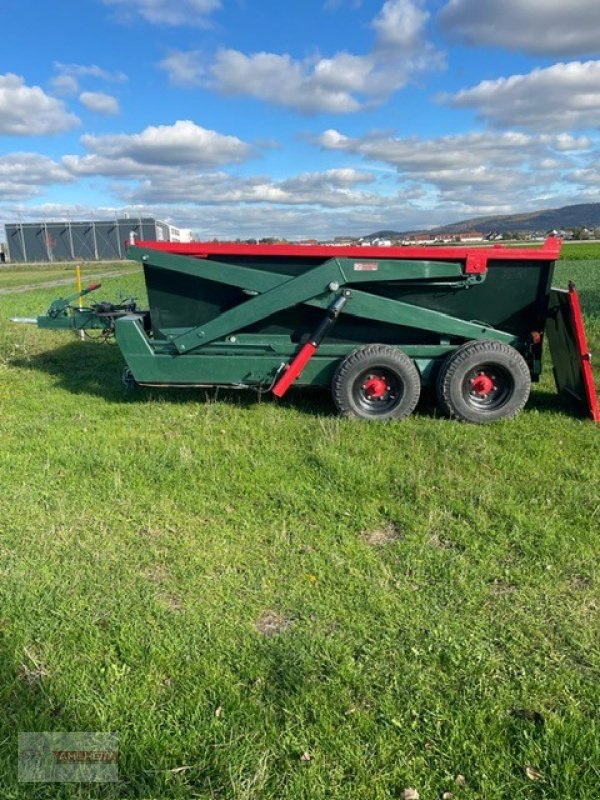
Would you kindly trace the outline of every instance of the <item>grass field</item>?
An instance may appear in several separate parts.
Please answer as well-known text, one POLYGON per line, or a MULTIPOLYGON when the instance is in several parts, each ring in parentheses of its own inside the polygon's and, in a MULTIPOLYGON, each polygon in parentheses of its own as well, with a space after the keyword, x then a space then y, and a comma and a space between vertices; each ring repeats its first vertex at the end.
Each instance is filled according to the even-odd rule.
MULTIPOLYGON (((48 264, 38 265, 10 265, 0 268, 0 291, 25 286, 31 286, 58 281, 69 281, 74 288, 74 264, 52 265, 48 264)), ((86 279, 96 275, 105 275, 109 273, 134 273, 136 268, 131 262, 87 262, 80 265, 82 278, 86 279)))
POLYGON ((587 242, 566 242, 562 244, 561 256, 563 260, 592 260, 598 258, 600 254, 600 243, 594 242, 587 242))
MULTIPOLYGON (((54 288, 0 297, 0 709, 0 798, 216 798, 228 800, 389 800, 414 787, 423 800, 447 793, 466 800, 597 800, 600 790, 600 638, 599 633, 600 429, 569 414, 555 397, 549 370, 518 419, 483 428, 442 420, 427 400, 409 421, 384 427, 337 418, 325 393, 293 392, 282 402, 229 392, 143 390, 128 397, 120 385, 122 361, 117 347, 7 323, 11 315, 35 315, 64 291, 54 288), (119 784, 18 784, 16 734, 20 731, 113 731, 120 736, 119 784)), ((600 252, 559 265, 557 285, 573 278, 580 288, 592 348, 600 352, 600 252)), ((143 293, 140 274, 104 281, 102 297, 143 293)))

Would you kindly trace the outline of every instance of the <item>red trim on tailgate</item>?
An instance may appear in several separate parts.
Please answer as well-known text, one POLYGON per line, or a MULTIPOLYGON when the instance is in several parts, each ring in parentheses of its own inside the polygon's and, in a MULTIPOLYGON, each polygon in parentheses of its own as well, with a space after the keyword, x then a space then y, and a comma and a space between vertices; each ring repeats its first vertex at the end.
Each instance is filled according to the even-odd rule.
POLYGON ((600 411, 597 394, 592 372, 591 361, 591 355, 588 348, 581 308, 578 294, 573 284, 569 284, 569 302, 572 313, 575 336, 577 346, 580 357, 582 373, 589 410, 592 420, 596 422, 600 422, 600 411))

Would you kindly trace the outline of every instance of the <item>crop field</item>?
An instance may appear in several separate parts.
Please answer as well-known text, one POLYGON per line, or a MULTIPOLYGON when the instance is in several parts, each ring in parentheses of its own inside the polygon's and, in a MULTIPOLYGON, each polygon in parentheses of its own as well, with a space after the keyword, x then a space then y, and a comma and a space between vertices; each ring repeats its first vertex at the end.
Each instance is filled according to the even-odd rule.
POLYGON ((594 242, 567 242, 563 243, 561 254, 563 260, 592 260, 600 257, 600 243, 594 242))
MULTIPOLYGON (((572 415, 555 395, 549 363, 524 412, 515 420, 480 428, 442 419, 428 397, 406 422, 381 426, 337 418, 326 392, 291 391, 283 401, 230 391, 143 390, 127 395, 121 383, 122 360, 117 346, 9 323, 9 316, 35 316, 72 287, 33 288, 0 297, 0 792, 1 799, 158 798, 217 800, 390 800, 409 796, 437 800, 446 792, 459 800, 598 800, 600 781, 600 555, 600 427, 572 415), (30 784, 17 782, 17 733, 24 731, 107 731, 119 735, 119 782, 112 784, 30 784)), ((573 279, 581 291, 591 348, 600 353, 600 250, 589 245, 571 245, 557 271, 556 286, 573 279)), ((128 274, 103 280, 98 300, 134 294, 143 303, 143 279, 136 267, 87 265, 87 275, 126 269, 128 274)), ((35 271, 1 269, 0 290, 72 276, 45 266, 35 271)))

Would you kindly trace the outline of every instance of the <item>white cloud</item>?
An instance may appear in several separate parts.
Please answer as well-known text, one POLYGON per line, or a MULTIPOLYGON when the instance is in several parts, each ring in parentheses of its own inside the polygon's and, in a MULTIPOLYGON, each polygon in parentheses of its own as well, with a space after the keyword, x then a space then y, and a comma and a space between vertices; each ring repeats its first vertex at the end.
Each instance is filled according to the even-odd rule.
POLYGON ((575 170, 568 176, 568 180, 578 185, 591 186, 597 193, 600 192, 599 172, 600 168, 600 163, 598 162, 585 169, 575 170))
POLYGON ((16 152, 0 157, 0 183, 2 187, 2 201, 13 200, 22 200, 39 194, 42 186, 71 182, 74 178, 65 168, 46 156, 36 153, 16 152))
POLYGON ((596 0, 506 0, 500 2, 486 2, 482 0, 450 0, 439 14, 439 22, 445 31, 456 36, 470 44, 482 46, 493 45, 538 55, 592 55, 600 52, 600 40, 598 33, 600 26, 600 3, 596 0))
POLYGON ((260 52, 247 54, 235 49, 220 49, 211 64, 198 50, 173 52, 158 65, 167 72, 172 83, 182 85, 204 85, 230 96, 249 96, 307 114, 324 113, 351 113, 380 102, 407 84, 413 76, 426 70, 440 68, 443 63, 443 56, 422 38, 429 15, 422 9, 422 0, 387 0, 371 23, 377 37, 371 51, 363 56, 342 51, 330 57, 314 56, 299 60, 286 53, 260 52))
POLYGON ((113 71, 102 68, 95 64, 85 65, 74 63, 66 63, 55 61, 52 67, 57 74, 50 80, 50 86, 55 94, 70 96, 76 95, 80 90, 80 82, 90 79, 111 83, 124 83, 129 79, 122 71, 113 71))
POLYGON ((79 90, 79 85, 77 80, 74 76, 65 74, 59 74, 50 80, 51 89, 57 94, 64 95, 75 95, 79 90))
POLYGON ((480 118, 496 126, 519 127, 540 131, 571 130, 580 130, 600 127, 600 61, 558 63, 546 68, 538 68, 527 74, 484 81, 474 87, 460 91, 453 95, 442 95, 439 100, 455 108, 475 108, 480 118))
POLYGON ((381 10, 372 23, 372 27, 376 30, 379 46, 413 49, 420 43, 421 35, 426 23, 430 16, 428 12, 424 11, 421 4, 412 0, 387 0, 383 5, 381 10))
POLYGON ((215 87, 225 95, 248 95, 278 105, 290 107, 305 113, 347 113, 357 111, 361 108, 361 102, 347 89, 349 82, 364 85, 372 69, 372 64, 365 58, 340 54, 332 59, 320 60, 312 66, 295 60, 289 56, 263 52, 247 55, 235 50, 220 50, 211 71, 215 87), (352 59, 352 70, 350 74, 343 68, 349 66, 348 59, 352 59))
POLYGON ((79 124, 79 119, 67 109, 62 101, 48 95, 38 86, 27 86, 23 77, 10 73, 0 76, 0 134, 15 135, 47 135, 63 133, 79 124))
POLYGON ((107 82, 116 83, 122 83, 128 80, 127 76, 122 71, 110 71, 95 64, 85 65, 74 63, 66 63, 55 61, 53 65, 54 70, 58 73, 58 77, 69 76, 75 79, 94 78, 107 82))
POLYGON ((47 203, 30 206, 11 203, 0 207, 0 218, 12 221, 21 216, 24 222, 42 219, 85 220, 94 215, 95 219, 112 219, 127 213, 133 218, 140 216, 153 216, 179 226, 192 228, 201 240, 217 238, 228 240, 253 237, 276 236, 297 239, 308 237, 326 238, 341 235, 366 234, 385 227, 395 226, 401 229, 440 224, 448 219, 448 212, 426 212, 406 206, 402 209, 382 207, 372 208, 330 209, 318 209, 310 207, 296 207, 292 208, 238 205, 207 207, 184 205, 162 205, 157 203, 123 204, 107 207, 88 206, 80 204, 65 204, 47 203))
POLYGON ((151 24, 176 26, 183 25, 205 25, 210 14, 222 7, 222 0, 103 0, 104 4, 115 7, 119 15, 124 21, 128 21, 133 17, 138 15, 151 24))
POLYGON ((79 177, 93 176, 112 177, 120 179, 145 179, 149 174, 162 173, 172 168, 153 164, 142 163, 131 157, 113 156, 105 156, 92 153, 88 153, 84 155, 77 155, 67 154, 62 157, 62 162, 66 169, 72 174, 79 177))
POLYGON ((586 137, 574 137, 567 134, 553 135, 534 135, 513 131, 501 133, 491 132, 476 132, 426 139, 416 137, 398 138, 376 134, 355 138, 348 137, 335 130, 327 130, 319 137, 318 142, 323 148, 357 154, 367 159, 387 163, 406 173, 419 173, 425 170, 477 167, 484 163, 511 165, 521 163, 529 157, 554 151, 561 152, 591 149, 591 141, 586 137))
POLYGON ((162 69, 166 71, 172 84, 182 86, 192 86, 200 84, 205 72, 202 55, 199 51, 194 50, 190 51, 177 51, 171 54, 160 61, 158 66, 162 69))
POLYGON ((79 98, 80 102, 90 111, 103 115, 109 116, 118 114, 120 110, 118 100, 113 96, 100 92, 82 92, 79 98))
POLYGON ((63 160, 71 171, 83 174, 131 174, 130 169, 139 175, 152 168, 190 166, 200 168, 212 167, 242 162, 251 157, 253 153, 252 147, 235 136, 229 136, 198 126, 193 121, 176 121, 173 125, 151 126, 136 134, 120 134, 99 136, 85 135, 80 139, 90 153, 86 156, 65 156, 63 160), (120 165, 126 171, 114 172, 120 165), (110 173, 104 170, 110 168, 110 173))
POLYGON ((116 195, 131 203, 192 203, 204 206, 228 204, 316 205, 322 207, 343 207, 384 205, 389 200, 376 192, 366 192, 358 187, 375 183, 373 172, 345 167, 316 172, 308 172, 278 180, 265 176, 239 177, 220 171, 205 171, 205 165, 183 159, 178 162, 167 161, 153 150, 150 159, 146 151, 140 154, 139 147, 120 142, 98 143, 87 140, 87 146, 97 151, 84 156, 67 155, 62 158, 62 165, 75 177, 98 176, 114 179, 111 189, 116 195))
POLYGON ((338 235, 355 235, 368 234, 381 229, 408 230, 428 228, 481 214, 498 214, 555 207, 572 199, 554 196, 550 199, 531 199, 515 208, 509 198, 496 197, 490 205, 475 208, 462 202, 448 201, 433 209, 417 205, 410 199, 372 207, 319 208, 312 206, 281 206, 232 204, 213 206, 183 204, 167 205, 156 202, 133 204, 118 203, 107 207, 49 203, 26 206, 15 203, 0 205, 0 220, 13 220, 22 214, 23 221, 45 219, 88 219, 93 215, 98 219, 112 219, 127 213, 133 218, 140 216, 153 216, 179 226, 192 228, 200 240, 231 239, 271 236, 288 237, 293 240, 307 237, 326 238, 338 235))
POLYGON ((392 165, 397 169, 401 180, 408 184, 429 187, 429 203, 458 202, 464 208, 471 207, 471 213, 480 213, 481 209, 504 204, 512 207, 529 204, 542 194, 557 190, 556 185, 577 166, 577 158, 588 159, 592 144, 587 137, 574 137, 568 134, 552 135, 534 135, 513 131, 502 133, 489 132, 461 134, 430 139, 393 137, 375 134, 356 138, 349 137, 335 130, 328 130, 317 139, 323 148, 361 156, 368 161, 377 161, 392 165), (539 170, 539 163, 544 163, 544 170, 539 170))
POLYGON ((280 180, 264 177, 239 178, 222 172, 199 174, 177 171, 157 173, 143 181, 135 189, 123 188, 120 193, 123 198, 132 203, 195 203, 203 206, 241 204, 260 204, 294 206, 310 205, 325 208, 373 207, 385 205, 389 200, 378 194, 356 190, 358 185, 372 183, 375 179, 372 173, 346 168, 341 168, 303 174, 280 180))
POLYGON ((320 189, 325 185, 336 186, 341 188, 353 186, 358 184, 373 183, 375 180, 375 175, 371 172, 365 171, 361 171, 351 168, 334 168, 319 172, 302 173, 292 178, 285 179, 282 183, 290 191, 294 191, 300 189, 320 189))
POLYGON ((218 164, 237 157, 240 144, 244 149, 240 152, 248 154, 247 146, 235 139, 236 150, 232 155, 228 138, 212 132, 203 132, 219 137, 211 148, 211 136, 199 135, 197 126, 188 131, 192 136, 187 139, 181 136, 181 123, 166 131, 150 129, 133 136, 82 137, 82 141, 90 152, 85 156, 67 155, 62 158, 63 167, 75 177, 97 176, 112 179, 111 192, 130 203, 195 204, 202 206, 241 204, 279 206, 315 205, 323 208, 370 207, 386 205, 390 200, 376 192, 365 191, 363 187, 375 183, 375 176, 372 172, 348 167, 333 168, 320 172, 307 172, 279 180, 266 176, 239 177, 214 169, 218 164))
POLYGON ((122 201, 132 204, 189 207, 194 205, 214 218, 209 209, 217 205, 228 215, 238 208, 264 207, 274 214, 277 209, 320 208, 324 212, 335 211, 341 219, 359 209, 369 209, 373 220, 377 208, 384 223, 384 209, 388 216, 385 226, 411 228, 405 218, 422 219, 421 224, 434 224, 432 220, 501 213, 544 207, 552 197, 565 191, 565 176, 589 164, 591 143, 584 136, 577 139, 566 134, 534 136, 517 132, 501 134, 473 133, 428 140, 395 138, 375 135, 353 139, 335 131, 328 131, 319 138, 323 147, 390 164, 396 167, 399 179, 394 187, 388 177, 377 180, 374 172, 345 167, 306 173, 277 180, 267 176, 239 177, 219 171, 206 171, 153 161, 147 164, 134 159, 122 149, 83 157, 64 157, 64 166, 77 175, 93 174, 116 178, 111 189, 122 201))

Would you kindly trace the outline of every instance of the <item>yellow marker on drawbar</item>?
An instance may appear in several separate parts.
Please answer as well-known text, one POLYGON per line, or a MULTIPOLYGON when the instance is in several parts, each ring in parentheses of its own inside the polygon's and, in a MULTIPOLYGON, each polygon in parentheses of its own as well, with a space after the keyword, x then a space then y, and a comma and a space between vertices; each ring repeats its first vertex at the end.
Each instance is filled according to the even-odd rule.
MULTIPOLYGON (((82 292, 82 288, 81 271, 79 263, 76 268, 76 284, 77 292, 80 293, 82 292)), ((80 296, 78 299, 78 304, 80 311, 83 307, 83 298, 80 296)), ((82 340, 86 337, 83 330, 80 330, 79 335, 82 340)))

